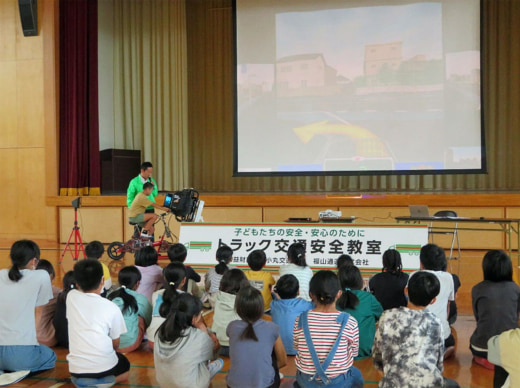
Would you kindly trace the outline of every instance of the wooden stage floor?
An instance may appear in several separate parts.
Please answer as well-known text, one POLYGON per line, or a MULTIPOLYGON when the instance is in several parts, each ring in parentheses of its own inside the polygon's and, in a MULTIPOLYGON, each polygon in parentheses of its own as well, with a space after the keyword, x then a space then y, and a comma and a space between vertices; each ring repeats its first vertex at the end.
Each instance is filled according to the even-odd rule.
MULTIPOLYGON (((461 271, 462 287, 457 300, 460 312, 457 321, 453 327, 453 333, 457 340, 456 355, 445 362, 445 376, 457 380, 461 387, 470 388, 485 388, 492 387, 493 373, 473 363, 471 354, 469 350, 469 339, 475 327, 475 321, 472 315, 468 314, 471 310, 471 299, 468 300, 473 282, 465 281, 464 276, 469 270, 469 262, 480 261, 485 251, 465 251, 460 262, 451 267, 456 272, 461 271)), ((131 363, 130 377, 129 381, 121 386, 145 388, 158 387, 153 366, 153 353, 144 345, 137 351, 127 355, 131 363)), ((58 358, 55 369, 24 380, 11 386, 16 387, 38 387, 45 388, 62 386, 67 387, 73 386, 68 379, 70 377, 66 359, 67 349, 55 348, 58 358)), ((74 263, 68 254, 62 264, 58 265, 60 253, 62 248, 55 244, 39 242, 42 249, 41 257, 49 260, 54 264, 57 275, 54 284, 61 287, 61 280, 64 273, 72 268, 74 263)), ((377 387, 380 376, 379 372, 372 366, 371 358, 354 363, 362 372, 366 387, 377 387)), ((119 262, 113 261, 106 257, 101 260, 109 266, 113 279, 117 281, 117 273, 121 267, 133 264, 133 257, 129 255, 119 262)), ((288 365, 280 371, 286 376, 282 383, 282 387, 287 388, 291 387, 296 371, 294 363, 294 357, 289 357, 288 365)), ((215 388, 226 388, 225 378, 229 365, 229 360, 225 359, 225 369, 215 377, 211 386, 215 388)), ((9 245, 0 243, 0 268, 8 268, 10 264, 8 253, 9 245)), ((480 266, 473 271, 480 272, 480 266)))

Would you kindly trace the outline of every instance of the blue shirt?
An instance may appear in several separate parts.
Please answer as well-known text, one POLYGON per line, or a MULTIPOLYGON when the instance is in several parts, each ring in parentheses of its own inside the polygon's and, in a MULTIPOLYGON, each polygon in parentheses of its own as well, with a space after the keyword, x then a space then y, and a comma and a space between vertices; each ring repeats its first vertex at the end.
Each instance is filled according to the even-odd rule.
POLYGON ((271 302, 271 314, 273 322, 279 326, 280 330, 280 335, 287 354, 290 355, 296 355, 297 353, 293 346, 293 333, 295 320, 300 314, 313 308, 313 304, 305 300, 298 298, 292 299, 276 299, 271 302))
MULTIPOLYGON (((127 288, 125 291, 136 299, 138 306, 138 311, 134 312, 127 309, 123 314, 125 324, 127 328, 127 332, 121 335, 120 340, 120 348, 125 348, 134 344, 138 338, 139 332, 138 322, 139 316, 144 318, 146 328, 150 325, 152 314, 152 307, 148 300, 144 295, 140 294, 135 291, 127 288)), ((122 311, 124 304, 122 298, 118 297, 112 300, 122 311)))

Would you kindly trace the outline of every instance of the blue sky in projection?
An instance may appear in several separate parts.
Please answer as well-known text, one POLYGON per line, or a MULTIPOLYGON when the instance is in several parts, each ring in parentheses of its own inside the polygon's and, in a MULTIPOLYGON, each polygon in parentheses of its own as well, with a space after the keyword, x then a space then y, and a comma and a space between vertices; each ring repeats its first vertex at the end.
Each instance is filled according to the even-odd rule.
POLYGON ((277 58, 293 55, 309 53, 322 53, 328 65, 338 70, 339 74, 352 78, 363 74, 363 66, 365 45, 401 41, 404 61, 416 55, 424 55, 429 59, 442 59, 442 6, 438 3, 419 3, 417 4, 390 6, 375 6, 303 12, 290 12, 277 14, 276 22, 277 58))

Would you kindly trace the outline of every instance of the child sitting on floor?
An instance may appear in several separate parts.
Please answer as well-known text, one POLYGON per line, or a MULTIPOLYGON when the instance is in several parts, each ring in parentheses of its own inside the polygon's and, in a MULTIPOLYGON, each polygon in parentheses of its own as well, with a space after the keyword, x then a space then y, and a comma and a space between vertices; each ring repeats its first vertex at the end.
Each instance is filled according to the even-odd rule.
POLYGON ((148 340, 149 347, 152 348, 154 347, 155 334, 164 321, 169 311, 171 303, 176 296, 181 293, 186 281, 186 270, 184 264, 177 262, 172 262, 163 269, 163 276, 164 288, 153 293, 152 298, 152 317, 151 322, 146 332, 148 340))
MULTIPOLYGON (((187 249, 183 244, 177 243, 170 246, 167 252, 170 262, 179 262, 184 263, 187 257, 187 249)), ((201 276, 194 271, 190 266, 185 265, 187 277, 188 280, 192 280, 197 283, 201 281, 201 276)))
POLYGON ((341 290, 337 275, 333 272, 323 270, 316 273, 311 279, 309 292, 316 307, 310 311, 302 313, 295 321, 294 332, 294 348, 298 351, 295 360, 297 371, 297 387, 304 388, 326 387, 333 388, 363 388, 363 379, 361 373, 353 364, 354 358, 358 353, 358 327, 355 318, 346 313, 336 310, 336 303, 341 295, 341 290))
POLYGON ((210 269, 205 276, 205 287, 206 291, 209 295, 209 301, 212 308, 214 307, 215 303, 215 299, 220 287, 220 282, 226 270, 233 268, 229 266, 233 259, 233 251, 229 246, 223 245, 217 249, 216 254, 216 259, 218 263, 215 267, 210 269))
POLYGON ((508 376, 506 382, 502 385, 498 385, 503 382, 495 380, 494 383, 494 387, 511 388, 520 387, 520 365, 518 362, 518 349, 520 349, 520 330, 518 327, 517 329, 506 331, 499 335, 492 337, 488 342, 488 361, 504 369, 508 376))
POLYGON ((444 341, 441 322, 435 314, 426 308, 434 303, 440 289, 440 282, 434 274, 424 271, 419 271, 412 275, 409 280, 407 290, 409 299, 408 307, 401 307, 385 311, 381 316, 374 340, 373 351, 374 366, 385 374, 379 384, 379 388, 408 388, 459 387, 455 381, 443 378, 444 341))
POLYGON ((262 270, 266 264, 267 259, 264 251, 260 250, 255 250, 248 254, 247 260, 250 270, 243 271, 245 274, 251 285, 261 292, 264 300, 264 305, 265 311, 269 311, 272 298, 271 292, 272 286, 276 283, 271 273, 262 270))
POLYGON ((229 324, 226 332, 229 337, 230 347, 230 367, 227 377, 227 384, 229 388, 260 387, 276 388, 280 386, 280 375, 278 370, 286 364, 286 354, 279 333, 279 329, 277 325, 271 322, 261 319, 264 313, 264 303, 260 291, 248 285, 241 288, 237 295, 235 307, 241 320, 234 321, 229 324))
POLYGON ((28 240, 19 240, 14 243, 10 249, 11 269, 0 269, 0 373, 22 371, 38 372, 55 368, 56 354, 47 346, 38 344, 35 325, 35 307, 42 306, 48 303, 53 298, 50 278, 47 272, 35 269, 40 257, 40 249, 35 242, 28 240))
POLYGON ((63 291, 58 295, 56 305, 56 309, 53 320, 53 324, 55 331, 55 336, 57 341, 56 345, 67 348, 69 347, 68 330, 68 322, 66 316, 66 302, 68 293, 72 290, 76 288, 76 285, 74 277, 74 272, 71 270, 66 273, 63 278, 63 291))
MULTIPOLYGON (((52 323, 56 310, 56 303, 58 295, 62 290, 56 286, 52 285, 53 298, 45 305, 36 308, 35 314, 37 337, 38 343, 51 347, 56 345, 55 329, 52 323)), ((52 283, 55 278, 55 272, 51 263, 47 260, 41 259, 35 269, 41 269, 46 271, 49 275, 52 283)))
POLYGON ((390 249, 384 252, 382 259, 383 268, 382 272, 375 275, 369 280, 369 290, 376 298, 382 306, 384 310, 408 305, 404 292, 409 276, 402 272, 402 261, 400 253, 396 250, 390 249))
POLYGON ((166 319, 159 329, 155 337, 154 358, 156 377, 161 388, 205 388, 209 387, 211 379, 221 370, 224 364, 223 359, 218 359, 212 362, 214 352, 218 349, 218 341, 213 333, 209 331, 204 322, 202 315, 202 305, 200 299, 185 293, 177 296, 173 301, 166 319))
POLYGON ((136 251, 135 264, 142 276, 137 292, 145 296, 151 304, 152 302, 152 294, 163 287, 163 270, 158 264, 158 254, 154 247, 148 246, 136 251))
POLYGON ((421 248, 420 255, 420 268, 433 274, 437 277, 440 283, 440 289, 439 294, 434 302, 426 308, 431 311, 438 317, 442 325, 445 344, 445 359, 454 354, 455 348, 455 339, 451 332, 448 320, 448 315, 449 303, 454 300, 455 296, 453 278, 450 273, 444 272, 446 264, 446 259, 444 249, 434 244, 427 244, 421 248))
POLYGON ((474 357, 475 362, 489 369, 495 369, 495 380, 503 384, 507 377, 507 373, 500 366, 494 366, 487 361, 487 343, 490 338, 503 332, 518 327, 520 303, 520 289, 513 279, 513 268, 511 260, 507 254, 500 250, 491 250, 485 254, 482 263, 483 274, 484 280, 473 287, 472 292, 472 300, 473 310, 476 321, 476 328, 470 338, 470 349, 474 357))
POLYGON ((300 292, 299 293, 299 297, 308 301, 312 301, 309 295, 309 282, 313 275, 313 272, 306 262, 306 257, 305 246, 301 243, 294 243, 289 246, 287 253, 288 264, 280 266, 279 270, 280 276, 288 274, 292 274, 298 279, 300 292))
POLYGON ((141 279, 141 272, 134 266, 129 266, 121 269, 118 275, 118 280, 120 288, 112 292, 108 295, 108 299, 113 301, 122 311, 126 326, 127 332, 121 335, 119 350, 122 353, 128 353, 138 349, 143 340, 146 328, 150 325, 152 314, 152 307, 144 295, 140 294, 135 291, 138 287, 141 279))
POLYGON ((376 328, 376 323, 383 311, 382 306, 371 293, 362 290, 363 284, 363 280, 360 272, 358 268, 354 266, 344 266, 339 269, 339 279, 342 291, 342 294, 337 303, 337 309, 350 314, 357 320, 359 332, 359 346, 358 355, 355 359, 362 359, 370 356, 376 328))
MULTIPOLYGON (((183 291, 188 291, 188 286, 190 289, 190 293, 200 298, 203 296, 203 292, 199 287, 197 283, 201 281, 201 276, 193 270, 194 269, 190 266, 185 265, 186 273, 187 280, 183 291)), ((179 262, 184 264, 186 260, 187 256, 187 249, 183 244, 177 243, 170 246, 167 252, 170 262, 179 262)))
POLYGON ((67 358, 71 375, 74 379, 86 378, 90 379, 115 378, 116 383, 124 381, 128 379, 130 364, 127 358, 116 350, 119 346, 121 334, 127 332, 123 316, 120 310, 114 303, 101 297, 100 294, 103 288, 103 268, 97 260, 85 259, 77 262, 74 267, 74 275, 78 288, 70 291, 67 297, 67 313, 69 337, 69 353, 67 358))
MULTIPOLYGON (((103 255, 105 250, 103 244, 99 241, 96 240, 91 242, 85 246, 85 253, 88 259, 93 259, 100 260, 103 255)), ((100 262, 103 268, 103 273, 104 287, 101 294, 102 297, 106 297, 112 286, 112 281, 110 271, 107 265, 101 262, 100 262)))
POLYGON ((293 346, 293 333, 295 320, 300 314, 313 308, 314 307, 312 303, 298 297, 299 289, 299 283, 295 276, 289 274, 280 277, 274 289, 276 298, 271 302, 271 314, 273 322, 279 326, 281 338, 285 348, 287 355, 296 355, 296 351, 293 346))
POLYGON ((247 278, 242 270, 234 268, 225 272, 220 283, 220 288, 216 298, 213 318, 212 331, 215 333, 220 344, 219 354, 222 356, 229 356, 229 339, 226 333, 226 330, 230 322, 241 319, 240 318, 235 310, 236 295, 240 289, 248 284, 247 278))

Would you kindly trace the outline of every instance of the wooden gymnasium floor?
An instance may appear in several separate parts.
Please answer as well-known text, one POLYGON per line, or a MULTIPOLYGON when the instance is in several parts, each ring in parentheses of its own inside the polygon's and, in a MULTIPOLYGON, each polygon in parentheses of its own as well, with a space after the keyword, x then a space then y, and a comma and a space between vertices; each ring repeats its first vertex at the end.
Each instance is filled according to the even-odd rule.
MULTIPOLYGON (((453 328, 453 333, 457 341, 456 355, 445 362, 445 376, 457 380, 461 387, 483 388, 492 387, 493 373, 473 363, 471 354, 469 350, 469 338, 475 326, 475 321, 471 313, 471 301, 468 297, 472 285, 464 282, 463 276, 468 270, 459 264, 453 267, 454 272, 461 272, 462 287, 457 300, 459 308, 459 316, 453 328)), ((144 345, 137 351, 127 355, 132 365, 129 381, 121 386, 145 388, 158 387, 153 366, 153 353, 144 345)), ((69 380, 68 368, 66 359, 67 349, 54 348, 59 358, 55 369, 27 379, 13 385, 13 387, 33 387, 37 388, 60 387, 73 387, 69 380)), ((69 254, 64 258, 62 265, 58 264, 61 249, 57 244, 39 242, 42 249, 41 257, 49 260, 54 264, 57 275, 54 284, 61 287, 61 281, 63 274, 72 268, 74 264, 69 254)), ((362 372, 366 387, 377 387, 380 376, 379 372, 373 368, 371 358, 354 363, 362 372)), ((133 264, 133 255, 128 255, 122 260, 117 262, 105 257, 101 260, 109 266, 113 279, 117 282, 117 274, 119 269, 124 266, 133 264)), ((280 371, 286 376, 282 382, 282 387, 291 387, 296 371, 294 363, 294 357, 289 357, 287 366, 280 371)), ((225 358, 225 367, 214 379, 211 386, 215 388, 226 388, 225 378, 229 365, 229 360, 225 358)), ((8 268, 10 264, 8 254, 9 244, 0 242, 0 268, 8 268)), ((484 252, 480 251, 464 251, 461 260, 462 264, 469 261, 480 261, 484 252)), ((211 322, 211 313, 207 316, 208 326, 211 322)))

